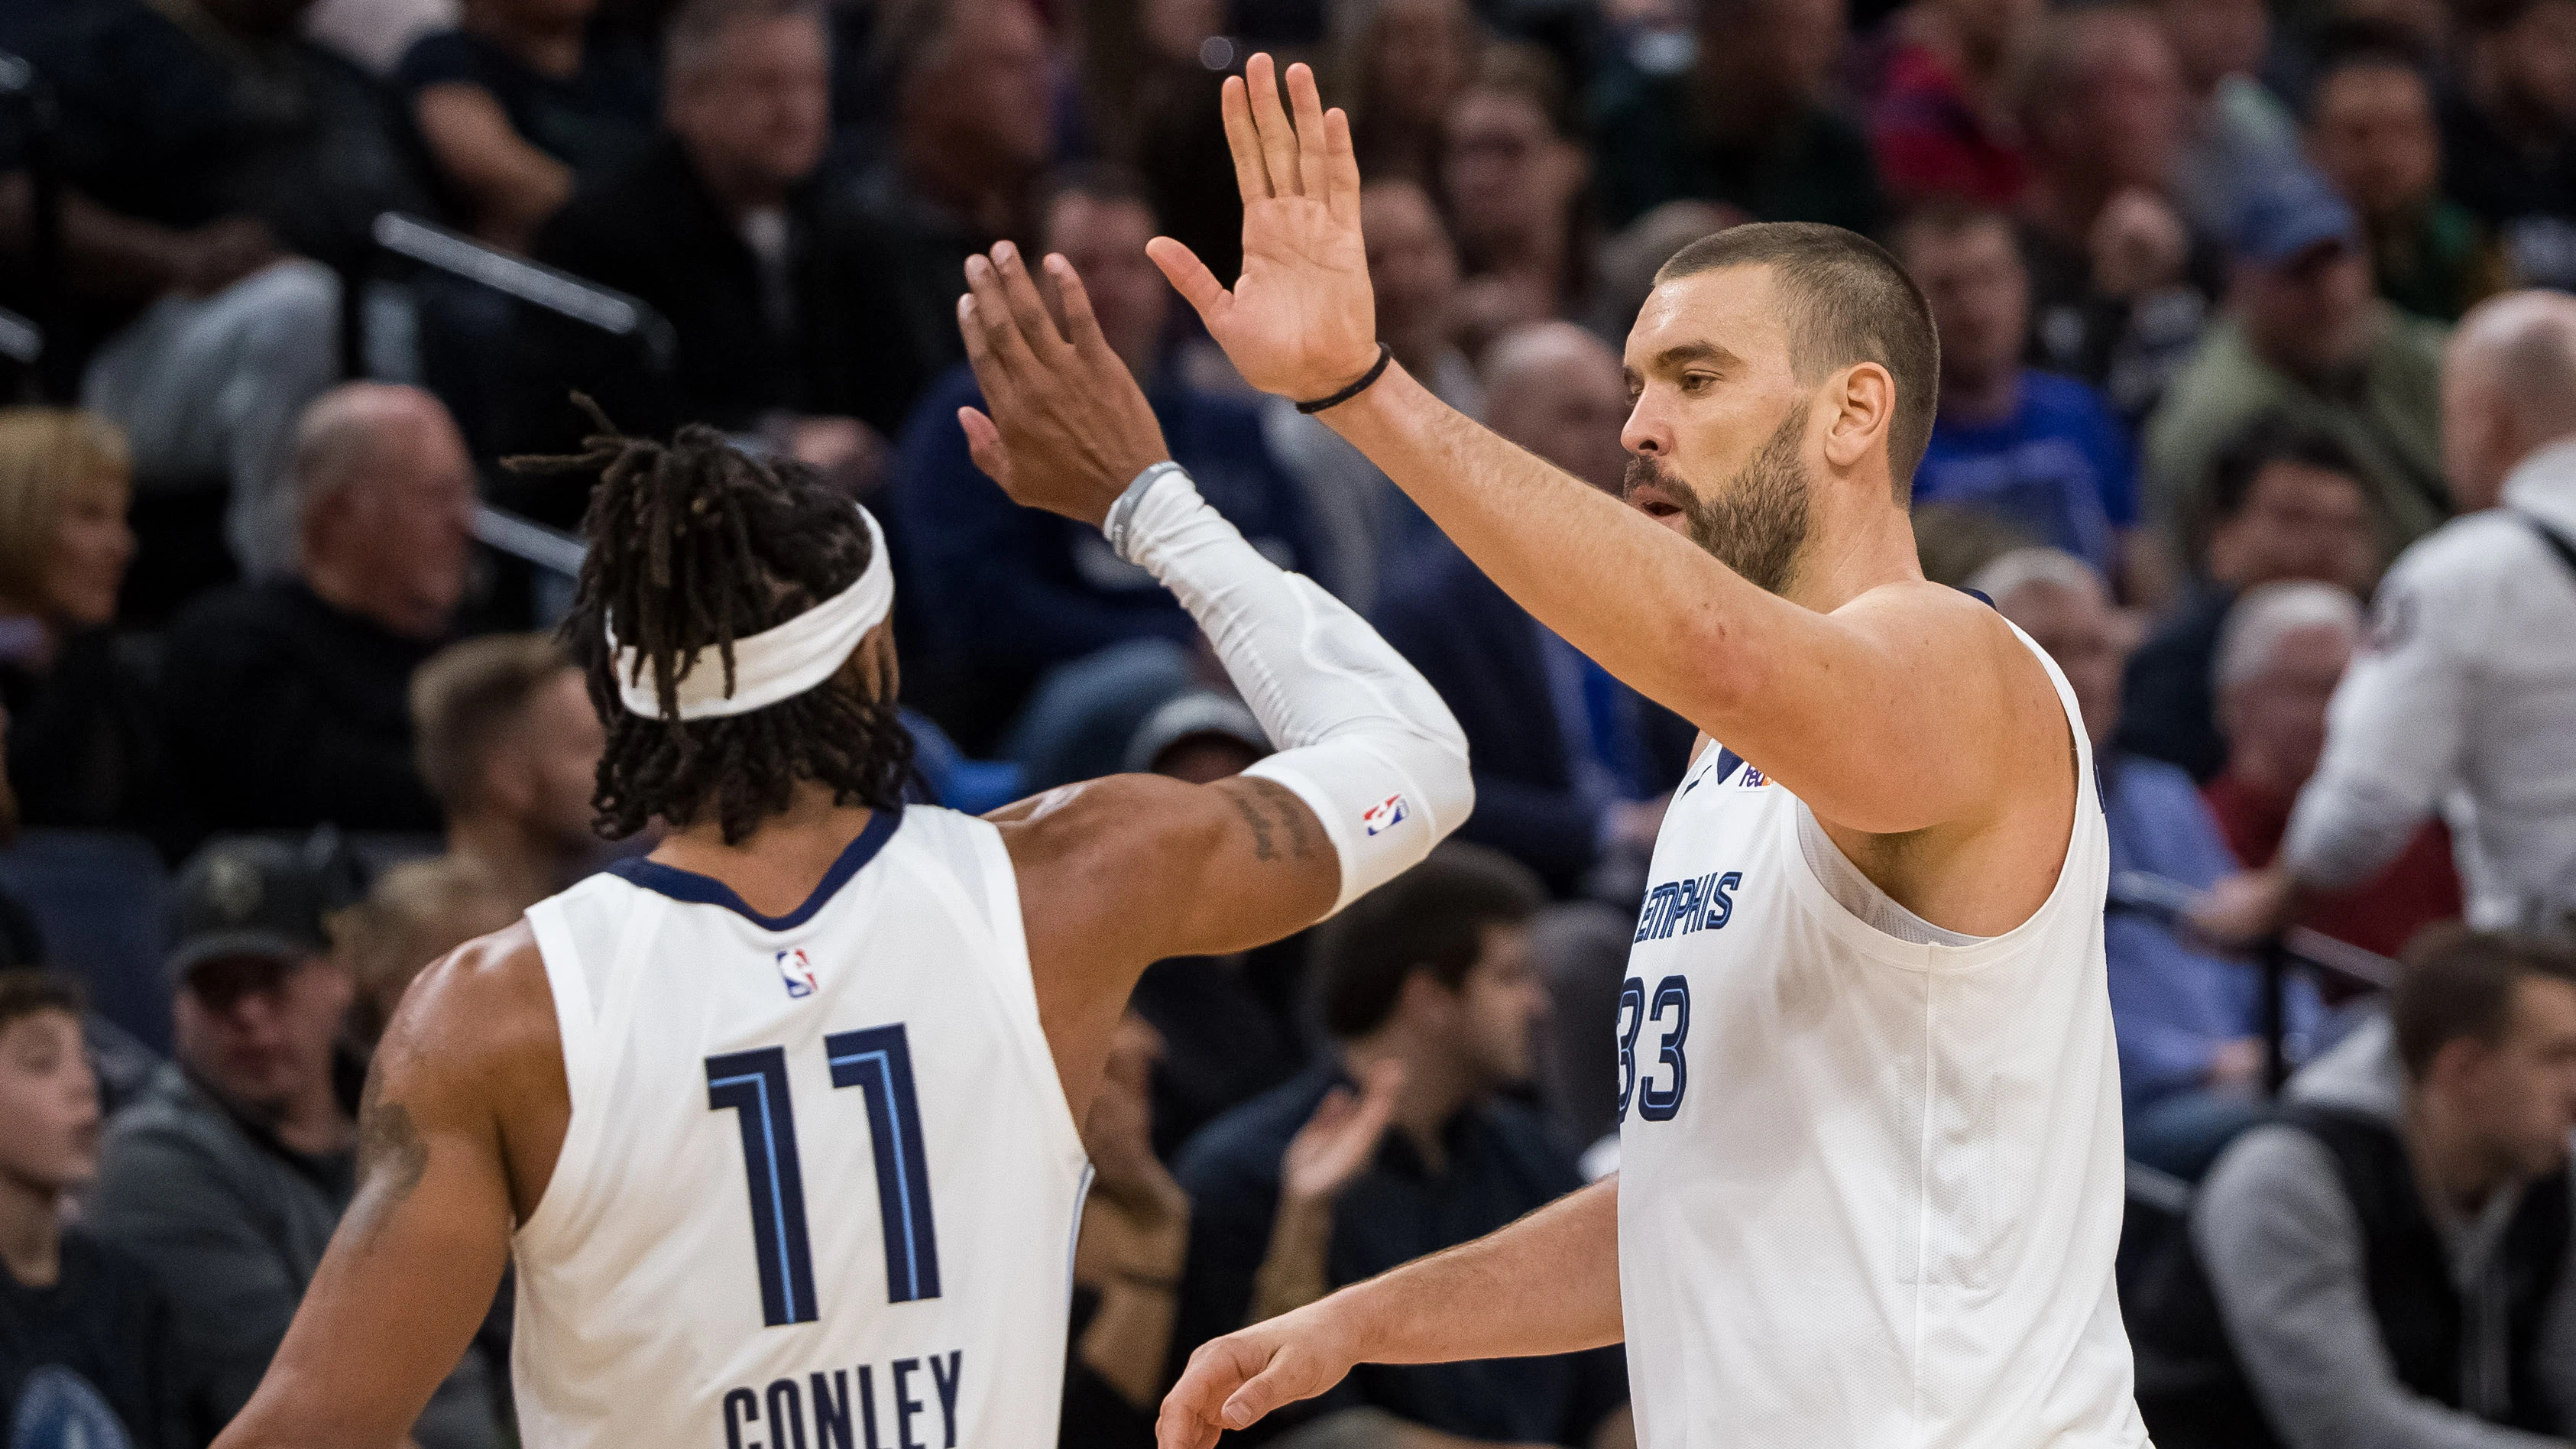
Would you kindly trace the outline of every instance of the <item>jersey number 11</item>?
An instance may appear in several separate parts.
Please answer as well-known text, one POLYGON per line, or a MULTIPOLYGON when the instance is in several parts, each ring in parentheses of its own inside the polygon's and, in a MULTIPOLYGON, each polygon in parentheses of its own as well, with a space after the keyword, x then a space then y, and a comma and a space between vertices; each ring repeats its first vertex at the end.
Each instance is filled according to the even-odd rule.
MULTIPOLYGON (((819 1319, 798 1147, 784 1048, 772 1046, 706 1059, 710 1110, 738 1112, 765 1324, 774 1327, 819 1319)), ((905 1027, 897 1024, 827 1035, 824 1046, 834 1088, 860 1087, 869 1120, 886 1258, 889 1303, 940 1297, 939 1267, 922 1130, 905 1027)))

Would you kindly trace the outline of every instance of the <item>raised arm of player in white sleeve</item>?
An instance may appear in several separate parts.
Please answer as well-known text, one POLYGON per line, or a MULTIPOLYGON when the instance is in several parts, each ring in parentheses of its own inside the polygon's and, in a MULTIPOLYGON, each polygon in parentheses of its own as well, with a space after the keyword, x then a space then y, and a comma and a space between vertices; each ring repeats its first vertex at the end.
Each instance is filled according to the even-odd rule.
POLYGON ((1147 469, 1115 505, 1104 527, 1115 549, 1165 584, 1196 619, 1279 752, 1247 768, 1246 775, 1273 779, 1296 794, 1318 816, 1340 859, 1342 880, 1334 911, 1417 863, 1474 809, 1464 732, 1429 683, 1353 611, 1305 577, 1283 571, 1260 554, 1204 500, 1179 464, 1164 462, 1147 469))

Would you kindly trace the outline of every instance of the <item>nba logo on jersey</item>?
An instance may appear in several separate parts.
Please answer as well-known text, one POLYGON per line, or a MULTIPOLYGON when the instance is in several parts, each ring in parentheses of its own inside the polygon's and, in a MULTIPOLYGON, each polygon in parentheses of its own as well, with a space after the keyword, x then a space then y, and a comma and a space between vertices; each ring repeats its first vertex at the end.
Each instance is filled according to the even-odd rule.
POLYGON ((800 947, 776 952, 774 958, 788 997, 792 999, 802 999, 813 995, 817 988, 806 954, 800 947))
POLYGON ((1407 805, 1401 793, 1389 797, 1364 813, 1363 822, 1367 836, 1375 836, 1403 822, 1407 817, 1407 805))
POLYGON ((1746 762, 1741 781, 1741 788, 1750 789, 1759 788, 1767 784, 1767 777, 1755 766, 1746 762))

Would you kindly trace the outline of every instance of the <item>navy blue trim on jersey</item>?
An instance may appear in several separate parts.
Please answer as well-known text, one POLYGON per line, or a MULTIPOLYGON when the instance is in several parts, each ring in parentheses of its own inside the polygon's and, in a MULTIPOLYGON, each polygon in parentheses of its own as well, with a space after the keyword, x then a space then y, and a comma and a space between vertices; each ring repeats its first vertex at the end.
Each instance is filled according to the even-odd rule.
POLYGON ((761 914, 744 902, 731 888, 710 877, 645 858, 633 858, 610 865, 607 871, 641 887, 682 902, 719 906, 733 911, 767 931, 788 931, 806 923, 888 843, 902 819, 901 809, 874 811, 870 822, 836 859, 807 899, 787 915, 772 917, 761 914))

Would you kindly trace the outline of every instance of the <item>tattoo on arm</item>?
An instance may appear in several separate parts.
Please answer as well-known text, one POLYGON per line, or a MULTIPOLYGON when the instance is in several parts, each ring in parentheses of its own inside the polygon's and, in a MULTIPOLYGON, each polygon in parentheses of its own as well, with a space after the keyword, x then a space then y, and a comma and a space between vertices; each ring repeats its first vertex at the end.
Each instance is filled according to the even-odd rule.
POLYGON ((1257 778, 1229 781, 1228 798, 1253 835, 1254 859, 1265 863, 1282 857, 1279 836, 1284 836, 1286 858, 1302 861, 1314 856, 1314 830, 1307 807, 1292 791, 1272 780, 1257 778))
POLYGON ((428 1151, 405 1104, 383 1099, 381 1073, 371 1075, 360 1108, 358 1159, 359 1191, 351 1209, 362 1245, 371 1240, 390 1216, 416 1189, 425 1173, 428 1151))

